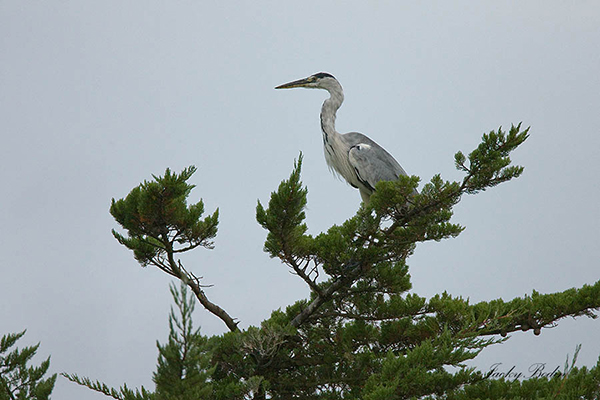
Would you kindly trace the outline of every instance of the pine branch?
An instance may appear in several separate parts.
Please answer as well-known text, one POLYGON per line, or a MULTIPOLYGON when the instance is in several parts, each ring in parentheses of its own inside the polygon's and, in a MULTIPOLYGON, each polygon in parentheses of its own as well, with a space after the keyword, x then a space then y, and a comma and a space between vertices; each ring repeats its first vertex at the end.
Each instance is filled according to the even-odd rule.
POLYGON ((50 363, 50 356, 37 367, 27 365, 35 355, 39 347, 39 343, 33 346, 28 346, 21 349, 17 348, 14 351, 7 352, 26 332, 25 330, 19 333, 4 335, 0 340, 0 399, 6 398, 19 400, 34 397, 39 400, 47 400, 53 390, 56 378, 56 373, 46 379, 42 379, 49 369, 50 363))
POLYGON ((500 130, 483 135, 481 144, 467 157, 460 152, 455 155, 455 166, 466 174, 460 182, 449 182, 436 175, 417 195, 418 177, 401 177, 396 181, 378 183, 369 205, 361 208, 353 218, 315 237, 308 235, 305 220, 306 192, 300 180, 301 156, 290 176, 271 194, 268 209, 257 203, 256 219, 268 232, 264 250, 272 257, 277 257, 311 288, 311 299, 296 302, 284 311, 274 311, 270 320, 254 333, 242 332, 241 344, 230 337, 217 358, 223 375, 236 380, 264 377, 266 382, 253 394, 258 398, 294 396, 305 398, 354 398, 377 399, 437 396, 474 385, 481 380, 481 375, 462 367, 461 363, 476 356, 486 346, 503 342, 507 332, 532 329, 535 334, 563 317, 583 315, 593 317, 600 301, 599 289, 585 287, 551 295, 540 295, 534 292, 532 296, 505 302, 500 299, 476 304, 444 294, 428 300, 407 292, 411 287, 406 258, 412 254, 418 242, 454 237, 464 230, 460 225, 451 223, 452 209, 464 194, 473 194, 520 176, 524 168, 511 165, 509 154, 527 139, 528 129, 521 132, 520 124, 506 133, 500 130), (317 284, 316 273, 324 270, 325 280, 317 284), (445 366, 456 366, 462 368, 456 373, 448 373, 445 366), (238 366, 239 361, 251 359, 251 365, 238 366), (276 327, 277 336, 270 335, 271 324, 276 327))
POLYGON ((346 266, 347 274, 337 278, 323 290, 320 290, 315 298, 300 312, 296 316, 290 323, 292 327, 299 327, 311 317, 325 303, 331 300, 335 293, 342 288, 351 286, 363 270, 362 265, 354 263, 346 266))
POLYGON ((172 244, 168 243, 166 249, 168 261, 172 275, 183 281, 192 291, 205 309, 222 320, 226 324, 230 331, 234 331, 238 330, 238 323, 222 308, 209 300, 192 274, 188 273, 182 268, 179 267, 180 263, 176 263, 173 255, 172 244))
POLYGON ((75 374, 70 374, 62 372, 61 375, 72 382, 76 383, 87 388, 118 400, 153 400, 155 397, 142 386, 141 391, 135 390, 135 392, 128 388, 125 383, 119 390, 109 387, 105 384, 99 381, 92 382, 88 377, 81 378, 75 374))
POLYGON ((305 273, 310 261, 306 261, 304 267, 301 267, 291 255, 286 254, 286 258, 287 263, 291 266, 294 271, 292 273, 302 278, 312 290, 318 294, 322 294, 321 290, 319 286, 316 281, 318 274, 318 270, 315 266, 309 273, 305 273), (310 276, 313 270, 316 272, 316 276, 313 280, 310 276))
POLYGON ((153 265, 169 275, 182 281, 191 288, 198 300, 204 308, 222 320, 232 332, 237 330, 237 322, 222 308, 210 301, 202 289, 199 278, 184 268, 180 261, 175 261, 175 254, 183 253, 201 246, 209 249, 213 247, 212 239, 216 236, 218 221, 218 209, 211 215, 201 220, 204 209, 203 201, 188 206, 187 199, 194 186, 186 183, 196 170, 194 166, 184 169, 179 175, 167 169, 164 176, 153 176, 154 182, 145 182, 132 190, 125 199, 112 200, 110 211, 115 219, 128 233, 128 238, 113 230, 113 234, 118 241, 134 252, 134 257, 142 266, 153 265))

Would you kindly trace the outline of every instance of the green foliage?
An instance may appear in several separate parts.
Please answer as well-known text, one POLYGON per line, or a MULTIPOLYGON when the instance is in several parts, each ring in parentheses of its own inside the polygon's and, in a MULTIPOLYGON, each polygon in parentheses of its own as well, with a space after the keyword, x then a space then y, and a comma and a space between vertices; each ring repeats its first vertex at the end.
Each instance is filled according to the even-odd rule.
POLYGON ((529 127, 521 132, 521 123, 516 126, 512 126, 507 135, 500 127, 497 132, 492 131, 488 134, 483 135, 482 142, 477 148, 469 154, 469 165, 465 165, 466 159, 462 151, 455 154, 455 164, 458 169, 468 173, 469 180, 465 185, 466 193, 476 193, 487 188, 492 187, 516 177, 520 176, 523 171, 523 167, 519 166, 510 166, 511 161, 508 155, 528 138, 529 127))
POLYGON ((128 237, 112 232, 120 243, 130 248, 141 265, 153 264, 183 282, 180 290, 171 288, 179 318, 173 310, 169 318, 170 332, 168 343, 159 346, 159 362, 154 377, 156 392, 111 389, 100 383, 66 375, 69 379, 118 399, 322 399, 380 399, 571 398, 600 396, 600 364, 592 369, 568 367, 561 377, 514 382, 490 379, 463 364, 488 346, 504 342, 508 333, 532 330, 536 335, 566 316, 596 317, 594 311, 600 308, 600 282, 551 294, 536 293, 507 301, 497 299, 470 304, 469 300, 443 293, 427 299, 413 292, 407 260, 419 243, 456 237, 465 228, 451 221, 454 207, 464 194, 474 194, 520 176, 524 168, 511 165, 510 154, 528 138, 528 130, 518 125, 505 132, 500 129, 483 135, 480 145, 467 156, 458 151, 454 158, 455 167, 465 175, 461 181, 453 182, 436 175, 417 192, 419 177, 401 177, 396 181, 378 183, 368 205, 362 206, 352 218, 316 236, 307 235, 306 218, 307 190, 301 183, 302 153, 289 176, 272 194, 267 208, 258 202, 255 219, 268 232, 263 250, 272 257, 277 257, 309 286, 310 296, 273 313, 261 326, 239 330, 235 321, 224 310, 207 300, 197 277, 183 268, 175 254, 200 246, 211 247, 217 225, 217 212, 201 221, 203 202, 188 207, 186 201, 193 186, 186 183, 195 170, 192 166, 178 175, 167 170, 164 176, 138 186, 124 199, 112 202, 111 213, 128 233, 128 237), (203 306, 226 323, 231 332, 207 339, 191 327, 193 304, 187 285, 203 306))
POLYGON ((167 168, 164 177, 154 176, 154 181, 146 181, 132 190, 124 199, 117 200, 112 199, 110 212, 115 219, 128 233, 128 238, 113 230, 113 234, 119 242, 134 252, 134 256, 143 267, 152 264, 163 269, 165 263, 163 258, 170 253, 179 253, 187 251, 199 246, 210 248, 213 246, 212 239, 216 236, 218 221, 218 210, 203 220, 199 219, 205 211, 203 201, 187 206, 187 198, 194 187, 186 182, 194 173, 197 169, 192 166, 185 169, 179 174, 173 173, 167 168))
MULTIPOLYGON (((600 284, 548 295, 534 294, 506 302, 501 299, 473 304, 445 293, 429 300, 407 292, 411 287, 406 260, 415 249, 416 243, 456 237, 464 228, 450 221, 453 207, 464 194, 474 194, 519 176, 524 168, 511 165, 510 153, 527 139, 528 129, 521 131, 519 124, 507 133, 500 130, 483 135, 482 143, 467 158, 460 152, 455 155, 455 166, 466 174, 461 182, 449 182, 436 175, 417 193, 418 177, 401 177, 396 181, 378 183, 368 206, 361 208, 353 218, 313 238, 306 234, 305 215, 306 193, 299 178, 301 163, 297 163, 290 177, 272 195, 268 210, 258 203, 257 220, 268 231, 265 249, 272 257, 277 257, 310 286, 311 297, 288 307, 285 313, 274 313, 271 320, 297 328, 296 334, 289 335, 260 373, 268 384, 268 393, 277 398, 295 394, 298 398, 335 399, 368 398, 372 399, 407 398, 450 393, 474 385, 482 379, 481 375, 463 366, 463 362, 474 357, 485 347, 505 340, 498 336, 515 331, 532 329, 538 335, 542 328, 566 316, 594 316, 592 311, 600 307, 600 284), (447 366, 456 367, 456 372, 448 372, 447 366)), ((249 371, 235 368, 232 363, 231 372, 242 375, 249 371)))
POLYGON ((244 338, 247 334, 243 332, 236 331, 227 333, 221 337, 213 338, 215 344, 212 361, 216 368, 212 377, 214 381, 214 390, 212 399, 225 400, 239 400, 249 398, 249 394, 257 391, 264 379, 260 376, 256 376, 255 372, 255 363, 251 355, 244 350, 244 338), (234 368, 237 373, 230 373, 234 368))
POLYGON ((86 377, 82 378, 75 374, 70 374, 62 372, 61 375, 69 380, 82 386, 87 387, 92 390, 103 394, 109 397, 120 400, 154 400, 155 398, 154 394, 148 391, 144 388, 133 390, 129 388, 125 384, 117 390, 109 387, 105 384, 99 381, 93 381, 86 377))
POLYGON ((155 181, 147 181, 135 188, 123 199, 118 200, 112 199, 110 211, 115 219, 128 233, 126 237, 113 230, 114 237, 123 245, 133 251, 135 259, 143 266, 153 265, 188 285, 202 305, 209 311, 221 319, 232 331, 237 330, 237 322, 223 309, 210 301, 204 292, 199 278, 192 272, 187 270, 176 256, 200 246, 207 248, 213 248, 212 239, 217 235, 218 209, 211 215, 201 220, 204 209, 203 201, 187 206, 187 198, 194 187, 186 182, 197 169, 191 165, 179 174, 173 173, 167 168, 164 177, 153 176, 155 181))
POLYGON ((153 378, 156 385, 156 400, 166 400, 206 399, 212 392, 212 385, 209 378, 214 371, 210 361, 211 354, 208 339, 200 334, 200 329, 193 330, 192 317, 195 303, 193 297, 188 295, 187 286, 182 283, 178 291, 173 283, 170 288, 177 310, 177 315, 172 308, 169 317, 170 334, 167 343, 163 345, 157 343, 159 354, 157 370, 153 378))
POLYGON ((281 182, 277 192, 272 193, 267 212, 259 201, 256 210, 256 217, 259 224, 269 231, 264 249, 273 257, 285 257, 290 254, 304 253, 306 244, 304 242, 308 238, 304 235, 307 229, 306 225, 302 223, 305 218, 304 209, 306 205, 306 199, 307 189, 301 187, 300 174, 302 163, 302 154, 300 154, 289 180, 281 182))
POLYGON ((39 344, 21 349, 17 348, 9 352, 9 349, 14 346, 19 339, 24 336, 26 330, 19 333, 4 335, 0 340, 0 400, 45 400, 49 399, 55 383, 56 378, 56 374, 44 379, 50 364, 50 356, 37 367, 27 366, 38 350, 39 344))
POLYGON ((473 352, 469 349, 484 347, 487 343, 479 339, 457 340, 452 333, 446 330, 435 338, 425 340, 409 351, 403 356, 399 357, 390 351, 383 361, 382 366, 379 372, 370 376, 366 382, 364 391, 365 399, 372 400, 417 398, 432 393, 439 395, 458 387, 478 381, 481 376, 472 369, 460 368, 457 373, 448 372, 444 366, 461 366, 462 361, 475 357, 478 351, 473 352))
POLYGON ((595 366, 590 369, 586 367, 578 368, 574 366, 580 346, 578 346, 570 365, 567 358, 563 372, 555 374, 551 377, 543 376, 535 376, 526 380, 488 379, 482 379, 473 384, 446 393, 436 399, 455 400, 482 399, 486 398, 503 400, 507 399, 530 400, 544 400, 557 399, 561 400, 582 399, 597 399, 600 395, 600 358, 595 366))
POLYGON ((167 343, 163 345, 157 342, 157 347, 159 352, 157 369, 153 377, 156 387, 155 393, 143 388, 132 390, 125 384, 118 389, 112 388, 99 381, 93 381, 86 377, 81 378, 75 374, 62 373, 61 375, 71 381, 95 391, 118 400, 173 400, 206 399, 211 398, 213 390, 211 376, 215 369, 211 364, 211 358, 213 343, 200 334, 200 330, 193 328, 192 319, 195 303, 185 284, 181 283, 179 290, 174 284, 169 287, 176 307, 176 312, 172 307, 169 317, 169 326, 170 330, 167 343))
POLYGON ((442 317, 445 324, 451 327, 457 332, 467 334, 486 335, 499 334, 505 337, 508 332, 533 330, 534 334, 539 335, 544 326, 552 325, 556 321, 567 316, 586 316, 592 318, 598 318, 592 311, 600 308, 600 280, 593 285, 586 285, 578 289, 573 288, 557 293, 541 295, 534 290, 532 295, 514 299, 508 302, 498 299, 488 302, 483 301, 473 305, 461 298, 454 298, 447 294, 437 295, 429 300, 428 312, 433 312, 442 317), (467 326, 476 327, 476 329, 465 330, 467 326))

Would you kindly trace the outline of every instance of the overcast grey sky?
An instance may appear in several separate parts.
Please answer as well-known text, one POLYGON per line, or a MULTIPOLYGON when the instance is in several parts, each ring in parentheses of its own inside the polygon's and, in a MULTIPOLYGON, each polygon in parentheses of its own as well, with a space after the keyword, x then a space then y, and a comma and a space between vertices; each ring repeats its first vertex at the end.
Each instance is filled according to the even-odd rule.
MULTIPOLYGON (((313 235, 352 216, 360 204, 359 192, 331 176, 324 161, 318 114, 326 92, 304 90, 276 91, 273 86, 323 70, 335 75, 345 88, 346 101, 338 114, 338 131, 362 131, 388 149, 408 172, 428 181, 437 172, 447 179, 460 179, 453 166, 453 153, 473 150, 483 133, 518 122, 531 127, 531 138, 514 154, 513 161, 526 167, 522 178, 465 200, 457 206, 454 220, 468 227, 456 240, 419 245, 410 262, 414 292, 427 297, 445 291, 477 301, 559 291, 598 281, 600 136, 600 4, 593 1, 472 2, 318 1, 288 2, 122 1, 0 1, 0 118, 2 122, 0 236, 2 272, 0 280, 0 334, 29 329, 20 346, 41 341, 40 356, 52 355, 51 372, 73 372, 114 385, 150 386, 157 355, 154 341, 167 339, 170 302, 167 275, 151 268, 142 269, 109 232, 117 226, 108 212, 111 197, 124 197, 134 186, 169 167, 177 172, 189 165, 197 165, 191 201, 203 197, 208 212, 220 207, 220 227, 215 250, 196 250, 182 261, 213 286, 206 294, 247 327, 267 318, 272 310, 309 295, 305 285, 262 251, 265 233, 254 220, 257 198, 265 203, 280 181, 288 176, 300 150, 305 156, 303 179, 309 190, 307 222, 313 235)), ((496 361, 525 371, 533 363, 547 363, 549 370, 561 365, 579 342, 583 344, 578 365, 594 365, 600 353, 600 320, 569 319, 535 337, 531 332, 515 334, 506 344, 486 350, 473 364, 486 371, 496 361)), ((58 378, 54 399, 101 399, 105 397, 58 378)), ((198 307, 194 320, 207 335, 224 333, 224 324, 198 307)))

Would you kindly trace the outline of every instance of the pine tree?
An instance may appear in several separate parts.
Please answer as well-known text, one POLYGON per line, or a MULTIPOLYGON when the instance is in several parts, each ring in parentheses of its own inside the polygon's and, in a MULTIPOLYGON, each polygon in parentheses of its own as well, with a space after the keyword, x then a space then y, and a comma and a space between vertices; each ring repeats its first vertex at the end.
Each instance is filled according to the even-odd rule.
POLYGON ((178 316, 172 308, 169 317, 169 325, 170 331, 168 341, 164 346, 157 342, 159 353, 157 369, 153 378, 156 385, 156 400, 173 400, 204 399, 209 398, 213 391, 210 379, 214 369, 210 361, 211 353, 208 339, 200 334, 200 329, 193 330, 192 317, 195 304, 193 297, 188 296, 187 287, 182 282, 179 291, 173 283, 170 288, 177 310, 178 316))
MULTIPOLYGON (((256 211, 257 222, 268 231, 264 249, 271 257, 278 258, 309 287, 311 295, 282 310, 277 310, 260 326, 241 331, 234 317, 208 299, 198 278, 177 259, 178 254, 200 246, 211 248, 217 229, 217 212, 201 221, 203 201, 187 206, 187 198, 193 186, 186 182, 196 169, 190 167, 178 175, 167 170, 164 176, 138 186, 126 198, 112 202, 111 213, 127 233, 127 237, 112 231, 117 240, 133 251, 136 259, 143 266, 153 265, 186 284, 202 305, 225 323, 230 332, 208 340, 211 346, 202 347, 211 364, 202 364, 198 387, 206 399, 398 399, 421 398, 470 399, 479 398, 567 398, 600 396, 599 368, 571 368, 561 376, 516 382, 489 379, 463 364, 489 345, 501 345, 508 333, 531 330, 536 335, 566 316, 596 318, 594 311, 600 307, 600 282, 551 294, 541 294, 533 290, 531 295, 508 300, 494 299, 473 304, 462 298, 443 293, 428 299, 412 291, 407 260, 420 242, 456 237, 465 228, 451 221, 452 209, 464 195, 478 193, 520 176, 524 168, 511 165, 509 154, 527 139, 529 133, 518 125, 505 132, 500 129, 483 135, 481 144, 467 156, 458 151, 454 158, 456 168, 465 175, 460 182, 444 181, 438 174, 425 184, 420 194, 413 194, 420 180, 416 177, 400 177, 398 181, 378 183, 370 202, 344 223, 313 237, 304 222, 307 190, 300 181, 302 156, 298 160, 289 179, 283 181, 265 208, 259 201, 256 211)), ((172 340, 161 350, 163 359, 180 360, 183 348, 180 340, 172 340)), ((168 379, 175 389, 187 377, 180 372, 168 379)))
POLYGON ((232 399, 249 392, 256 387, 255 379, 251 379, 247 382, 232 382, 225 384, 221 383, 218 388, 213 387, 213 376, 216 368, 211 360, 215 343, 219 338, 208 338, 200 333, 200 329, 193 329, 192 316, 195 306, 195 299, 188 293, 187 286, 181 281, 179 290, 175 284, 170 284, 170 289, 175 305, 175 310, 172 306, 169 316, 169 335, 166 343, 162 344, 157 341, 158 359, 156 371, 153 375, 155 386, 154 392, 143 387, 133 390, 125 384, 118 389, 112 388, 100 381, 93 381, 86 377, 80 377, 75 374, 62 373, 61 375, 73 382, 118 400, 186 400, 220 398, 225 399, 232 399))
POLYGON ((50 356, 37 367, 28 367, 27 365, 35 355, 39 347, 39 343, 34 346, 26 347, 22 349, 16 349, 8 352, 25 333, 27 331, 23 331, 19 333, 4 335, 0 340, 0 400, 45 400, 49 399, 56 380, 56 373, 47 378, 43 379, 48 370, 50 363, 50 356))

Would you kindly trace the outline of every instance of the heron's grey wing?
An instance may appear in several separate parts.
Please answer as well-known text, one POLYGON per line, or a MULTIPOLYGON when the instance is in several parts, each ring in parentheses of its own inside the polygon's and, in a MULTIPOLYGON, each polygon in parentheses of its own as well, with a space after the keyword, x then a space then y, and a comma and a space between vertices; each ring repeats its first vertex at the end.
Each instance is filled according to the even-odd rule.
POLYGON ((384 149, 366 136, 359 133, 354 132, 344 135, 345 139, 350 142, 349 159, 350 163, 354 169, 360 182, 369 190, 373 191, 376 183, 382 180, 387 181, 397 180, 399 175, 406 175, 406 173, 396 160, 384 149))

